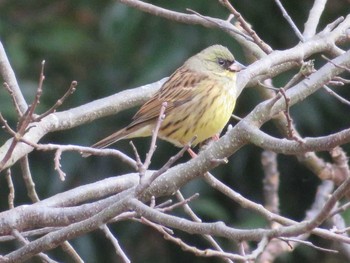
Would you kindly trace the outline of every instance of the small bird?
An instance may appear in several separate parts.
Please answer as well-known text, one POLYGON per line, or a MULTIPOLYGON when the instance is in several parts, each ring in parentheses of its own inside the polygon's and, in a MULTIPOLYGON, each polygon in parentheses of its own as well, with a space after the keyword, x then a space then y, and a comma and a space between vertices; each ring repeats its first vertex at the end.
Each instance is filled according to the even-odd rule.
POLYGON ((232 54, 226 47, 219 45, 213 45, 203 50, 197 54, 189 58, 181 67, 177 69, 154 95, 139 110, 134 116, 132 121, 129 125, 94 144, 92 147, 97 148, 104 148, 122 139, 151 136, 157 122, 163 102, 167 103, 165 110, 165 116, 159 128, 158 137, 171 143, 178 147, 182 147, 196 137, 192 144, 194 146, 220 133, 229 120, 234 109, 237 97, 236 80, 236 73, 245 68, 244 66, 237 62, 232 54))

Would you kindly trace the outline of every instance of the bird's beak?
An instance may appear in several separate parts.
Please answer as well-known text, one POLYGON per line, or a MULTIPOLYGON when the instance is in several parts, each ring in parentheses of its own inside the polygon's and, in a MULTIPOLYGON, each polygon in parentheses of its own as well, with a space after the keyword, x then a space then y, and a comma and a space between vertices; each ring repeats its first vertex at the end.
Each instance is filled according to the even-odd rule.
POLYGON ((240 63, 236 61, 229 66, 229 70, 233 72, 238 72, 246 68, 245 66, 240 63))

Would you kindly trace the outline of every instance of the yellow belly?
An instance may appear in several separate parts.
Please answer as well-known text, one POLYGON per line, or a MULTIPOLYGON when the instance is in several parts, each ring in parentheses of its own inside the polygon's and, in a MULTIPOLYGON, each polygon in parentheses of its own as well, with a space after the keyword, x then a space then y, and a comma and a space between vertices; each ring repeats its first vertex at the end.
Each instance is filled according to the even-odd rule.
POLYGON ((209 95, 207 91, 205 90, 189 102, 180 106, 166 116, 161 126, 159 133, 159 137, 172 143, 178 146, 182 146, 192 140, 196 135, 196 140, 192 143, 195 145, 221 132, 229 120, 234 109, 236 100, 235 87, 235 81, 231 81, 230 81, 220 87, 214 86, 209 95))

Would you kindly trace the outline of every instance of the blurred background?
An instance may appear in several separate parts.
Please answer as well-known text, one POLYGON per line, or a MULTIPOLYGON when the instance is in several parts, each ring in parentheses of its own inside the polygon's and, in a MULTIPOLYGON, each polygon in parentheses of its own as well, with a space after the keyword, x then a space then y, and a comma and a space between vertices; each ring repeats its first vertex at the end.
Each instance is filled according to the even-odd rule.
MULTIPOLYGON (((218 43, 227 46, 240 62, 247 63, 241 49, 235 41, 222 31, 204 28, 200 26, 181 24, 147 14, 114 1, 101 0, 67 1, 14 0, 10 1, 2 0, 0 4, 0 37, 26 99, 30 103, 35 95, 42 60, 46 60, 44 90, 37 113, 47 111, 65 92, 73 79, 79 82, 77 90, 59 110, 65 110, 120 91, 156 81, 170 74, 190 56, 210 45, 218 43)), ((63 153, 62 168, 67 174, 66 181, 61 182, 53 166, 53 152, 35 152, 29 155, 34 179, 41 199, 80 185, 100 180, 106 177, 131 172, 130 168, 112 158, 100 157, 81 158, 77 153, 63 153)), ((198 258, 163 239, 161 235, 149 228, 134 222, 125 222, 114 225, 112 229, 125 251, 133 262, 221 262, 212 258, 198 258)), ((299 132, 304 136, 318 136, 328 134, 350 126, 349 108, 321 90, 308 99, 292 108, 291 113, 299 132)), ((312 203, 319 180, 293 157, 280 155, 278 159, 281 176, 280 197, 281 214, 296 220, 301 220, 312 203)), ((253 228, 266 226, 267 222, 255 214, 243 209, 209 187, 203 181, 197 180, 185 186, 182 190, 186 197, 198 192, 201 196, 190 205, 202 219, 209 222, 219 219, 236 228, 253 228)), ((273 1, 242 0, 233 2, 234 6, 251 24, 260 37, 275 49, 283 50, 292 47, 299 42, 273 1)), ((244 196, 259 203, 263 203, 262 188, 263 173, 260 162, 262 150, 254 146, 246 146, 229 158, 229 164, 215 169, 212 173, 244 196)), ((40 141, 67 144, 89 145, 127 124, 138 108, 134 108, 117 115, 108 117, 74 129, 47 135, 40 141)), ((101 231, 97 231, 72 241, 73 245, 86 262, 116 262, 114 250, 101 231)), ((204 15, 226 19, 229 12, 215 1, 199 0, 154 1, 148 2, 173 10, 183 12, 190 8, 204 15)), ((317 251, 301 245, 293 253, 279 258, 277 262, 345 262, 343 257, 317 251)), ((301 31, 314 1, 282 1, 287 10, 301 31)), ((345 16, 350 13, 350 0, 333 0, 328 3, 321 21, 319 29, 341 16, 345 16)), ((250 88, 243 91, 234 113, 243 118, 262 100, 257 89, 250 88)), ((160 167, 179 150, 167 143, 160 142, 151 166, 154 170, 160 167)), ((18 119, 8 93, 0 89, 0 111, 14 128, 18 119)), ((12 170, 16 193, 15 205, 29 203, 18 164, 12 170)), ((0 211, 8 209, 7 199, 8 189, 4 175, 0 179, 0 211)), ((146 153, 150 139, 135 139, 134 143, 143 157, 146 153)), ((275 87, 282 87, 296 72, 288 72, 274 79, 275 87)), ((200 238, 180 234, 191 244, 204 248, 208 245, 200 238)), ((133 153, 127 141, 122 141, 114 146, 133 157, 133 153)), ((57 249, 49 254, 63 262, 70 261, 57 249)), ((337 92, 350 100, 349 86, 336 88, 337 92)), ((275 136, 280 136, 273 124, 266 124, 264 130, 275 136)), ((15 248, 16 244, 1 244, 0 255, 15 248)), ((236 245, 220 239, 225 249, 233 249, 236 245)), ((0 131, 0 145, 8 139, 9 135, 0 131)), ((315 57, 316 68, 325 62, 319 57, 315 57)), ((329 161, 328 153, 320 153, 322 157, 329 161)), ((326 241, 314 239, 315 243, 321 245, 326 241)), ((186 155, 180 162, 188 160, 186 155)), ((349 152, 349 145, 343 148, 349 152)))

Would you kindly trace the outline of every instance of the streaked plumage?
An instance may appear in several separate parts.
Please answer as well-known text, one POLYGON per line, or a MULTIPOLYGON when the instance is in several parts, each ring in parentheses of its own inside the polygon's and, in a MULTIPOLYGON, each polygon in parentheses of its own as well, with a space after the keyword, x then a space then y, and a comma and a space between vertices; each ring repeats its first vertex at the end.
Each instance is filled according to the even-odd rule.
POLYGON ((236 73, 244 67, 235 61, 234 57, 227 48, 219 45, 215 45, 207 48, 187 60, 184 65, 177 69, 154 95, 151 99, 144 104, 134 116, 132 122, 126 127, 91 146, 97 148, 104 148, 122 139, 140 137, 151 136, 159 115, 160 109, 163 102, 167 102, 167 106, 165 110, 165 118, 161 125, 158 136, 163 139, 181 147, 186 144, 195 136, 198 138, 193 142, 193 146, 221 132, 229 120, 235 106, 236 98, 236 73))

